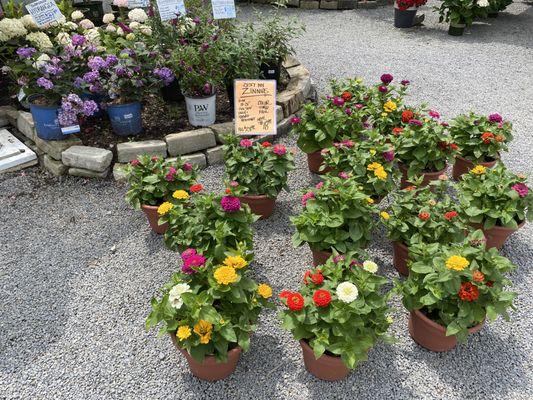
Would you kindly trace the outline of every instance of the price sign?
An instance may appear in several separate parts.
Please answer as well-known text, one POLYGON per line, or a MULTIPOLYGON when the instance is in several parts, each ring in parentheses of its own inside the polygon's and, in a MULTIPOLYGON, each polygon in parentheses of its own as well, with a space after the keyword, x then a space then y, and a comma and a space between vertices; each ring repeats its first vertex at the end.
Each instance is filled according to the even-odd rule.
POLYGON ((212 0, 212 7, 213 15, 214 19, 225 19, 236 18, 236 12, 234 0, 212 0))
POLYGON ((184 0, 157 0, 157 5, 161 20, 164 21, 175 19, 178 13, 182 15, 186 14, 186 8, 185 10, 184 0))
POLYGON ((149 3, 149 1, 147 0, 128 0, 128 8, 130 9, 139 8, 143 8, 148 7, 149 3))
POLYGON ((26 8, 30 14, 33 18, 36 24, 40 27, 44 26, 50 23, 58 21, 64 17, 61 13, 54 0, 38 0, 34 2, 26 5, 26 8))
POLYGON ((237 135, 276 135, 276 80, 234 80, 235 100, 235 131, 237 135))

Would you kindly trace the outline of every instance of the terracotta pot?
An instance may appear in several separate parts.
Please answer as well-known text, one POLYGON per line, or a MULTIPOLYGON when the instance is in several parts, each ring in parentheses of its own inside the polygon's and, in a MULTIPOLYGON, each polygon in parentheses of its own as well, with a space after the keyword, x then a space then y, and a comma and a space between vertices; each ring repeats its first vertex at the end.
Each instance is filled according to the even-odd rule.
MULTIPOLYGON (((410 312, 408 324, 410 337, 421 346, 429 350, 437 352, 442 352, 452 350, 457 344, 456 335, 446 336, 446 328, 428 318, 419 310, 415 310, 410 312)), ((470 334, 480 331, 484 324, 485 320, 484 319, 481 323, 473 327, 468 330, 470 334)))
POLYGON ((315 152, 307 154, 308 166, 310 171, 317 174, 325 174, 332 170, 329 167, 322 171, 319 170, 321 166, 324 162, 324 160, 321 154, 320 150, 315 152))
POLYGON ((489 162, 483 162, 476 164, 469 160, 459 156, 455 156, 455 161, 452 172, 453 179, 457 181, 461 180, 461 176, 466 173, 473 169, 475 165, 481 165, 487 168, 491 168, 495 165, 498 160, 497 159, 489 162))
POLYGON ((159 225, 158 222, 159 216, 157 210, 159 206, 141 205, 141 207, 147 218, 151 228, 154 232, 158 234, 162 234, 166 232, 168 228, 168 223, 162 224, 164 225, 159 225))
POLYGON ((313 259, 313 266, 323 265, 329 258, 332 254, 332 252, 330 252, 318 250, 311 248, 312 255, 313 259))
POLYGON ((266 219, 271 216, 274 210, 276 198, 270 198, 265 195, 258 195, 254 196, 250 195, 240 197, 240 200, 250 206, 252 213, 256 214, 261 216, 260 219, 266 219))
POLYGON ((350 370, 345 366, 340 357, 335 356, 331 356, 324 354, 317 359, 315 357, 312 348, 303 340, 299 340, 303 352, 304 364, 307 370, 316 377, 323 380, 331 381, 335 381, 343 379, 349 375, 350 370))
POLYGON ((489 229, 484 229, 482 224, 475 223, 471 224, 474 228, 482 230, 485 236, 486 240, 486 247, 487 249, 495 247, 499 250, 501 249, 509 236, 516 231, 524 226, 525 222, 526 221, 522 221, 517 228, 510 228, 499 226, 495 226, 489 229))
MULTIPOLYGON (((422 182, 421 187, 428 185, 430 181, 437 180, 439 176, 446 173, 446 167, 440 171, 434 172, 426 172, 422 173, 423 177, 423 181, 422 182)), ((407 180, 407 172, 408 168, 404 165, 400 163, 399 168, 402 174, 401 185, 401 190, 407 187, 412 184, 407 180)))
POLYGON ((217 362, 215 356, 206 356, 201 364, 193 359, 191 355, 185 350, 178 346, 175 334, 171 333, 170 336, 176 348, 186 357, 191 373, 200 379, 208 381, 214 381, 226 378, 234 372, 242 351, 242 347, 237 347, 228 351, 228 357, 227 362, 221 363, 217 362))
POLYGON ((407 261, 409 256, 408 249, 406 245, 402 243, 397 241, 393 241, 393 264, 398 273, 403 276, 409 276, 409 270, 407 266, 407 261))

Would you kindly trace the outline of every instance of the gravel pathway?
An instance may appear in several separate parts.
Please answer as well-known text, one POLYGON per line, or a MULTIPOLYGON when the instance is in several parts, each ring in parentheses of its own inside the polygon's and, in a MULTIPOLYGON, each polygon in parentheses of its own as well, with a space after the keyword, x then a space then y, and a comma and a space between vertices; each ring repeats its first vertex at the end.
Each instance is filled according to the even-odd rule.
MULTIPOLYGON (((149 310, 149 300, 177 266, 177 256, 165 248, 160 238, 150 232, 143 215, 128 208, 123 200, 125 188, 111 181, 97 182, 71 178, 52 180, 34 168, 27 172, 0 176, 0 398, 13 399, 250 399, 355 399, 359 398, 428 399, 533 399, 532 275, 528 270, 532 255, 533 224, 528 224, 511 238, 502 251, 520 266, 512 277, 519 293, 512 323, 497 320, 450 353, 436 354, 422 349, 408 337, 406 313, 396 298, 392 332, 399 340, 394 346, 379 345, 369 353, 369 361, 360 366, 344 381, 332 384, 316 380, 304 370, 299 345, 279 326, 274 311, 264 312, 250 351, 242 357, 235 374, 223 382, 207 384, 190 376, 184 359, 172 347, 169 338, 156 339, 156 331, 144 331, 144 320, 149 310)), ((434 14, 428 15, 427 26, 401 32, 392 28, 392 9, 334 12, 287 10, 287 14, 301 17, 307 25, 307 34, 295 44, 300 58, 309 69, 323 95, 328 79, 334 76, 363 76, 367 82, 386 72, 412 81, 412 102, 427 101, 446 117, 472 109, 485 113, 496 111, 515 122, 516 138, 504 160, 515 171, 533 173, 530 161, 533 121, 530 102, 533 97, 533 8, 523 3, 515 3, 500 18, 475 25, 463 38, 447 37, 444 25, 438 25, 434 14)), ((270 283, 276 291, 297 287, 311 257, 307 248, 291 249, 289 216, 300 211, 298 190, 317 181, 307 170, 303 154, 297 154, 298 170, 290 175, 291 193, 280 196, 276 213, 270 219, 255 224, 256 261, 253 266, 256 277, 270 283)), ((382 231, 378 231, 370 249, 382 273, 393 279, 392 250, 382 231)), ((202 181, 210 190, 221 190, 222 167, 205 169, 202 181)), ((283 142, 294 145, 289 138, 283 142)))

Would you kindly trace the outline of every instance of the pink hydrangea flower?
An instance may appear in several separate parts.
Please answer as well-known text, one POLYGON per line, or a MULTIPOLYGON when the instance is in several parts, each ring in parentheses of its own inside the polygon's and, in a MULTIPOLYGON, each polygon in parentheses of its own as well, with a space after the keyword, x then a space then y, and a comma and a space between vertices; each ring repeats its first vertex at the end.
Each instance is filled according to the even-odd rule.
POLYGON ((310 191, 306 193, 302 196, 301 202, 302 206, 304 206, 305 207, 308 200, 311 199, 315 198, 315 194, 312 192, 310 191))
POLYGON ((287 151, 285 146, 281 144, 275 144, 277 145, 273 146, 273 151, 276 155, 281 156, 285 155, 287 151))
POLYGON ((515 190, 521 198, 525 197, 528 195, 529 191, 529 189, 525 184, 521 183, 517 183, 510 188, 514 190, 515 190))
POLYGON ((252 146, 253 144, 253 142, 249 139, 242 139, 240 142, 240 146, 243 147, 248 148, 252 146))
POLYGON ((239 211, 241 207, 241 203, 239 198, 238 197, 230 196, 225 196, 221 198, 220 204, 224 211, 230 213, 239 211))

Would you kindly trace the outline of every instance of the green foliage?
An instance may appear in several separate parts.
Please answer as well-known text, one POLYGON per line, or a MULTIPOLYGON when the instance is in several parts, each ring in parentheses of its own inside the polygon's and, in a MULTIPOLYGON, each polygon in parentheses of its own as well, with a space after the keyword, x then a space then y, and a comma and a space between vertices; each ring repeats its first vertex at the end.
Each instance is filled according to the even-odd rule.
POLYGON ((14 0, 8 0, 4 6, 3 4, 3 13, 4 13, 3 17, 6 18, 21 18, 24 14, 24 6, 18 2, 14 0))
POLYGON ((327 177, 321 187, 310 189, 304 195, 303 199, 308 198, 305 202, 303 211, 297 216, 291 217, 291 221, 296 229, 293 239, 294 246, 300 246, 304 243, 308 243, 311 248, 316 250, 329 251, 335 250, 340 253, 344 253, 366 247, 371 239, 371 233, 375 223, 373 216, 377 211, 374 201, 366 194, 362 192, 358 183, 354 178, 344 179, 333 177, 327 177))
POLYGON ((458 193, 461 206, 470 222, 482 224, 484 228, 489 229, 496 225, 515 229, 523 221, 533 219, 533 195, 527 187, 527 177, 521 174, 516 175, 507 170, 503 163, 498 162, 494 168, 476 167, 468 173, 462 176, 462 180, 458 185, 458 193), (521 196, 513 187, 522 189, 526 195, 521 196))
POLYGON ((288 190, 287 179, 288 171, 294 170, 294 158, 292 152, 286 150, 285 146, 279 144, 274 146, 267 142, 269 146, 256 142, 250 147, 244 147, 240 145, 240 139, 234 135, 226 135, 224 140, 225 176, 227 181, 238 182, 239 195, 243 194, 252 195, 266 195, 271 198, 276 198, 279 193, 282 189, 288 190), (274 150, 279 151, 280 154, 276 154, 274 150))
POLYGON ((439 13, 439 22, 449 22, 453 24, 466 24, 466 26, 470 26, 473 22, 476 16, 476 0, 443 0, 439 7, 434 6, 434 10, 439 13))
POLYGON ((512 124, 507 121, 501 123, 495 122, 491 122, 488 117, 480 115, 471 112, 468 114, 463 114, 458 116, 452 120, 449 129, 451 137, 455 144, 459 145, 459 154, 463 157, 475 163, 487 162, 499 158, 500 152, 507 151, 507 143, 513 139, 512 132, 512 124))
POLYGON ((453 244, 444 244, 434 243, 430 244, 418 243, 409 248, 411 260, 408 265, 410 270, 408 278, 402 283, 396 282, 397 290, 402 294, 404 306, 410 311, 421 310, 432 320, 445 327, 447 335, 456 335, 460 341, 466 341, 468 329, 480 323, 486 318, 493 320, 499 315, 509 320, 507 309, 510 307, 514 309, 512 302, 517 293, 506 291, 511 282, 504 275, 516 268, 508 259, 500 255, 495 248, 486 250, 483 244, 484 238, 482 231, 476 231, 461 243, 453 244), (464 257, 468 263, 465 269, 459 270, 447 268, 446 264, 451 256, 464 257), (478 294, 461 300, 460 294, 465 291, 464 285, 474 285, 472 291, 478 294))
POLYGON ((454 185, 441 180, 431 182, 429 186, 421 187, 411 190, 402 190, 393 194, 393 202, 386 211, 385 217, 380 218, 386 227, 389 239, 396 241, 409 245, 419 242, 428 243, 447 243, 462 242, 468 229, 465 219, 457 202, 448 195, 447 190, 454 185), (424 214, 430 215, 426 220, 424 214))
POLYGON ((188 162, 184 170, 184 162, 179 158, 174 161, 166 160, 160 157, 152 157, 148 155, 140 155, 136 162, 135 160, 126 167, 126 171, 128 182, 130 187, 126 195, 126 201, 136 209, 139 209, 141 205, 146 205, 157 206, 164 202, 172 199, 172 194, 177 190, 184 190, 188 191, 191 185, 195 184, 198 178, 197 168, 188 162))
POLYGON ((177 202, 169 212, 160 218, 160 223, 169 222, 169 228, 165 234, 164 239, 168 248, 181 251, 192 246, 209 258, 222 259, 226 252, 232 249, 253 249, 253 232, 250 225, 260 217, 253 215, 248 205, 241 203, 239 212, 225 212, 220 205, 222 196, 213 194, 193 194, 187 202, 177 202))
MULTIPOLYGON (((324 353, 331 355, 340 356, 343 362, 348 368, 353 369, 362 361, 367 360, 368 351, 380 340, 393 341, 385 334, 393 320, 386 315, 390 310, 387 304, 390 295, 383 292, 383 286, 388 282, 386 278, 375 274, 364 269, 361 263, 357 262, 353 266, 354 258, 348 254, 345 259, 335 262, 332 257, 318 269, 308 271, 304 277, 304 283, 298 292, 304 297, 304 308, 298 311, 285 308, 279 315, 284 329, 290 331, 296 340, 305 340, 313 350, 315 357, 319 358, 324 353), (337 291, 339 284, 348 282, 354 285, 358 293, 355 299, 345 297, 337 291), (328 291, 331 296, 331 302, 326 306, 317 306, 313 299, 314 294, 318 289, 328 291), (323 282, 317 285, 309 278, 310 274, 323 276, 323 282)), ((290 303, 289 297, 292 292, 281 292, 284 304, 290 303)))

